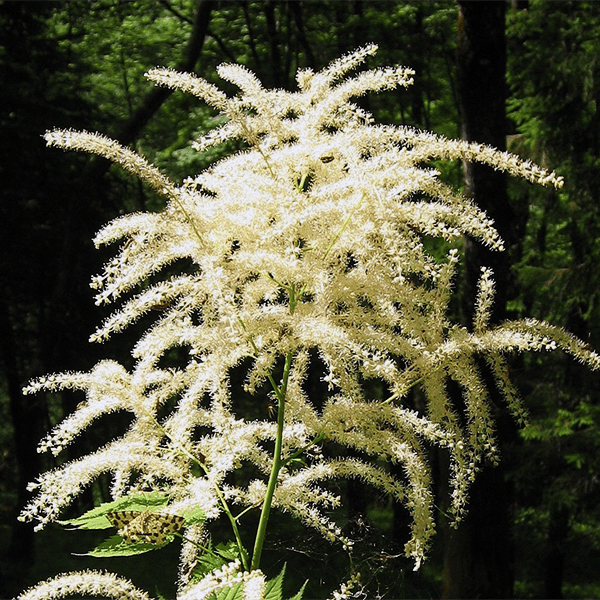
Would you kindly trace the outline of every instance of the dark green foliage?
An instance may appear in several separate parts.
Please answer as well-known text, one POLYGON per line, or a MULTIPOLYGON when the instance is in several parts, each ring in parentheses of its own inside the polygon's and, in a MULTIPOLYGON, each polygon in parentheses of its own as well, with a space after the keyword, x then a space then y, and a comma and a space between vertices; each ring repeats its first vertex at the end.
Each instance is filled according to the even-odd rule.
MULTIPOLYGON (((600 122, 597 111, 600 71, 598 66, 600 7, 596 2, 529 2, 529 10, 510 13, 509 28, 512 45, 509 52, 510 113, 517 127, 512 143, 515 151, 554 168, 566 179, 561 193, 541 194, 530 188, 519 191, 521 201, 530 207, 522 260, 516 269, 521 287, 513 305, 514 309, 560 324, 597 348, 600 343, 598 290, 600 286, 598 263, 600 256, 600 219, 598 191, 600 182, 600 122)), ((513 473, 517 494, 516 539, 532 541, 538 560, 524 562, 519 593, 575 597, 599 595, 598 578, 586 573, 585 565, 597 564, 596 524, 599 518, 598 487, 600 436, 600 408, 597 379, 583 374, 580 366, 557 357, 531 359, 522 387, 531 411, 531 425, 522 432, 522 445, 516 452, 527 457, 513 473)))

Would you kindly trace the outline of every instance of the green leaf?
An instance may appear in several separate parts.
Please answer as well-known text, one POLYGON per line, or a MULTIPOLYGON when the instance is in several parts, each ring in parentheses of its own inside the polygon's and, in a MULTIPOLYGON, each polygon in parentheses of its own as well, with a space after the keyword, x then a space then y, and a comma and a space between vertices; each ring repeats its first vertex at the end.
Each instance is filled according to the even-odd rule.
POLYGON ((237 545, 234 541, 224 543, 219 543, 214 549, 211 544, 204 553, 199 557, 197 566, 194 571, 194 580, 198 581, 208 573, 229 563, 240 557, 237 545))
POLYGON ((301 600, 303 596, 308 580, 306 580, 300 589, 297 594, 296 594, 288 600, 301 600))
POLYGON ((141 554, 164 547, 142 542, 128 543, 124 541, 122 537, 118 535, 114 535, 105 540, 89 552, 79 556, 90 556, 100 558, 131 556, 141 554))
MULTIPOLYGON (((167 496, 159 492, 151 492, 149 493, 142 493, 131 496, 126 496, 108 503, 103 503, 99 506, 74 519, 58 522, 64 525, 73 525, 80 529, 105 529, 113 526, 106 518, 107 513, 115 511, 138 511, 142 512, 146 510, 152 511, 167 506, 169 500, 167 496)), ((195 520, 196 511, 191 511, 195 520)), ((199 522, 194 520, 190 522, 199 522)))
POLYGON ((265 600, 282 600, 282 589, 283 579, 285 574, 286 568, 285 563, 280 573, 275 578, 271 579, 266 582, 265 591, 265 600))
POLYGON ((243 583, 240 582, 230 587, 223 589, 219 592, 217 596, 217 600, 242 600, 243 596, 243 583))
POLYGON ((236 558, 240 558, 237 544, 234 541, 230 541, 226 543, 220 543, 215 547, 215 552, 222 557, 228 562, 233 562, 236 558))
POLYGON ((200 508, 193 508, 195 509, 187 510, 180 515, 185 518, 185 525, 188 526, 192 524, 199 523, 204 523, 206 517, 204 511, 200 508))
MULTIPOLYGON (((159 492, 150 492, 123 497, 111 502, 103 503, 99 506, 74 519, 59 522, 64 525, 72 525, 80 529, 90 530, 97 529, 106 529, 113 526, 106 515, 112 512, 130 511, 141 512, 147 511, 154 512, 168 505, 169 497, 159 492)), ((118 556, 130 556, 144 553, 164 547, 167 544, 157 545, 142 541, 130 543, 126 541, 119 535, 113 535, 101 543, 89 552, 82 555, 104 558, 118 556)), ((200 507, 186 511, 183 515, 186 525, 205 522, 205 515, 200 507)), ((174 535, 167 536, 168 543, 174 539, 174 535)))
MULTIPOLYGON (((280 573, 274 578, 267 581, 265 587, 265 596, 264 600, 281 600, 283 593, 282 587, 286 569, 285 563, 280 573)), ((290 600, 301 600, 305 588, 308 581, 307 579, 300 589, 290 600)))

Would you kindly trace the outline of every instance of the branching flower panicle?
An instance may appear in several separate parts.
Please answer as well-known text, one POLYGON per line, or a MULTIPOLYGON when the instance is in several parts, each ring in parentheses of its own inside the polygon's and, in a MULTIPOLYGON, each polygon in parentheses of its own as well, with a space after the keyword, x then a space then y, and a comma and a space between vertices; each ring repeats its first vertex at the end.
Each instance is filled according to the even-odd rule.
MULTIPOLYGON (((131 372, 112 360, 102 361, 88 373, 54 374, 31 383, 27 392, 70 388, 84 390, 88 399, 41 441, 40 449, 58 453, 103 414, 125 410, 134 417, 130 429, 94 453, 42 475, 33 486, 38 494, 21 516, 44 523, 55 519, 82 489, 103 473, 112 474, 114 498, 149 489, 165 493, 177 515, 200 505, 209 521, 225 513, 237 537, 238 515, 261 508, 261 519, 251 563, 240 548, 240 561, 197 581, 185 575, 179 598, 204 597, 241 578, 252 598, 264 593, 264 579, 258 568, 270 505, 299 517, 330 540, 352 545, 327 512, 340 501, 325 485, 332 478, 358 478, 403 502, 413 517, 412 533, 405 550, 419 568, 435 526, 427 446, 446 447, 451 461, 452 513, 463 514, 470 484, 483 458, 495 456, 493 417, 476 358, 487 360, 515 416, 522 417, 523 409, 505 371, 504 356, 509 353, 560 348, 597 369, 600 358, 579 341, 551 325, 530 320, 491 325, 489 319, 494 290, 491 271, 483 271, 472 331, 450 321, 448 310, 459 254, 451 248, 442 261, 426 251, 424 237, 442 238, 451 244, 467 233, 495 250, 504 246, 490 219, 473 203, 441 182, 437 170, 426 163, 435 159, 478 161, 536 183, 560 187, 562 180, 553 173, 486 146, 447 139, 410 128, 376 125, 371 115, 350 101, 353 96, 411 84, 413 71, 403 68, 376 69, 348 75, 377 50, 369 45, 338 60, 321 72, 299 71, 297 92, 266 89, 244 66, 222 65, 219 74, 242 90, 232 99, 198 76, 155 68, 146 75, 153 82, 194 94, 216 108, 228 122, 194 143, 199 150, 236 137, 247 147, 178 185, 136 154, 101 135, 69 131, 49 132, 47 143, 105 155, 145 180, 169 200, 162 212, 124 215, 105 226, 94 239, 97 245, 124 241, 118 254, 93 281, 98 304, 127 299, 91 338, 100 342, 130 326, 159 303, 164 310, 132 349, 136 362, 131 372), (249 420, 233 410, 230 372, 243 362, 249 365, 245 389, 254 394, 265 381, 271 388, 271 398, 257 397, 265 418, 249 420), (325 400, 310 397, 303 383, 309 368, 319 369, 331 393, 325 400), (148 286, 148 278, 183 257, 194 267, 148 286), (428 409, 421 415, 406 406, 407 393, 417 385, 423 390, 428 409), (448 378, 458 383, 464 394, 464 415, 459 415, 447 392, 448 378), (187 349, 187 362, 176 368, 162 366, 164 356, 175 347, 187 349), (328 440, 356 450, 359 457, 331 457, 326 450, 328 440), (245 486, 226 477, 242 465, 254 466, 254 475, 245 486), (402 477, 382 468, 379 459, 403 466, 402 477), (372 380, 380 382, 385 397, 373 396, 372 380), (268 417, 267 404, 275 405, 275 418, 268 417)), ((188 542, 181 563, 194 563, 188 542)))

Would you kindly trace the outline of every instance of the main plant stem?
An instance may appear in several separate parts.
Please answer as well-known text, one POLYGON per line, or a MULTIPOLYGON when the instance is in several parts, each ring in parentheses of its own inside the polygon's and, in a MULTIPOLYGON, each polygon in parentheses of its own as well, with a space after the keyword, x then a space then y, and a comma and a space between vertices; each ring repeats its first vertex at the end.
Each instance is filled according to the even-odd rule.
POLYGON ((282 457, 283 435, 285 412, 285 406, 287 387, 292 360, 292 356, 290 352, 286 357, 282 379, 281 386, 274 385, 274 389, 278 399, 277 424, 277 428, 272 467, 263 504, 259 523, 256 536, 251 565, 251 571, 259 568, 262 552, 265 537, 275 489, 280 471, 283 465, 282 457))

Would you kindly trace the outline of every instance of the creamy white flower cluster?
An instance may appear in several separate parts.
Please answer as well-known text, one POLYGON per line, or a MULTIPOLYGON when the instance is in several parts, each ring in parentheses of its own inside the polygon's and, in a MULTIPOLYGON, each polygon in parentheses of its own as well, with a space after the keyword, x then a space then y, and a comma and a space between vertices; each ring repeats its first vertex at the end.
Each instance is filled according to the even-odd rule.
MULTIPOLYGON (((151 600, 150 596, 133 585, 130 581, 111 573, 96 571, 67 573, 39 583, 19 596, 17 600, 50 600, 83 595, 87 596, 108 598, 116 600, 151 600)), ((239 561, 234 561, 210 573, 198 583, 191 585, 183 592, 178 594, 176 600, 201 600, 211 597, 216 597, 220 591, 242 583, 242 600, 265 600, 265 577, 261 571, 242 572, 239 561)))
POLYGON ((199 581, 199 582, 189 586, 184 593, 178 595, 177 600, 203 600, 210 597, 217 597, 220 591, 234 586, 238 584, 243 584, 243 600, 263 600, 265 595, 265 579, 263 573, 258 570, 247 572, 241 572, 240 562, 237 560, 211 572, 199 581))
POLYGON ((54 578, 39 583, 19 596, 17 600, 48 600, 64 598, 71 598, 75 596, 101 597, 117 600, 151 600, 147 594, 134 586, 130 581, 111 573, 90 570, 82 572, 75 572, 58 576, 54 578))
POLYGON ((357 477, 402 501, 413 516, 412 536, 405 549, 419 567, 434 529, 427 445, 447 447, 452 462, 453 510, 459 517, 480 460, 495 453, 492 413, 475 359, 482 357, 489 363, 516 416, 523 411, 507 376, 503 353, 562 348, 597 369, 600 358, 578 340, 546 324, 528 320, 489 327, 493 283, 490 271, 483 271, 473 331, 450 322, 448 308, 459 255, 452 249, 442 261, 426 251, 424 238, 437 237, 452 242, 467 234, 500 251, 503 245, 489 218, 473 203, 441 182, 436 168, 426 166, 431 159, 476 160, 537 183, 562 185, 558 177, 515 157, 484 146, 449 140, 405 127, 380 126, 350 99, 362 94, 411 84, 412 71, 402 68, 378 69, 347 75, 377 49, 369 45, 317 72, 299 71, 297 93, 264 89, 255 76, 240 65, 222 65, 218 74, 241 89, 240 95, 230 99, 213 85, 192 75, 158 68, 147 74, 152 81, 198 95, 228 118, 226 124, 195 143, 199 149, 236 137, 245 141, 246 148, 178 185, 130 151, 97 134, 58 131, 47 134, 48 143, 89 151, 114 159, 165 195, 168 205, 159 213, 132 213, 110 222, 95 238, 98 245, 124 240, 119 253, 93 281, 99 304, 123 298, 125 303, 94 333, 93 340, 105 340, 160 305, 160 316, 133 347, 135 366, 131 372, 112 360, 102 361, 89 372, 53 375, 32 383, 28 390, 84 389, 87 399, 42 441, 41 449, 57 453, 103 414, 125 410, 134 417, 130 429, 96 452, 42 475, 33 486, 39 493, 21 516, 44 523, 57 518, 61 509, 100 473, 112 473, 115 497, 141 489, 161 489, 172 498, 174 512, 201 505, 209 519, 218 516, 224 499, 243 508, 261 505, 273 459, 268 450, 276 436, 276 424, 267 412, 271 399, 257 396, 259 418, 250 420, 234 411, 236 390, 230 390, 231 368, 248 363, 246 390, 254 394, 266 380, 280 380, 283 358, 290 358, 291 369, 285 390, 282 466, 272 505, 296 515, 328 538, 349 545, 326 512, 340 501, 321 484, 332 478, 357 477), (327 398, 311 398, 305 382, 309 367, 319 369, 330 391, 327 398), (405 397, 412 387, 420 385, 428 403, 423 415, 407 407, 405 397), (241 466, 254 465, 254 475, 247 485, 226 485, 226 477, 241 466), (458 383, 464 395, 464 415, 459 415, 446 390, 449 378, 458 383), (150 285, 149 278, 182 258, 186 269, 150 285), (186 349, 186 362, 177 368, 164 366, 164 357, 174 348, 186 349), (361 458, 333 456, 326 450, 328 440, 358 451, 361 458), (381 466, 385 462, 402 464, 405 476, 397 477, 381 466), (370 379, 379 382, 385 394, 371 395, 370 379))

